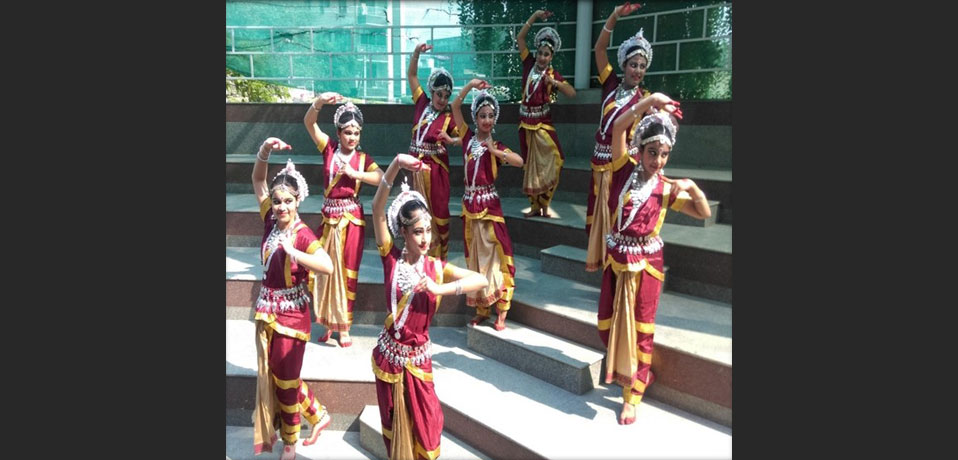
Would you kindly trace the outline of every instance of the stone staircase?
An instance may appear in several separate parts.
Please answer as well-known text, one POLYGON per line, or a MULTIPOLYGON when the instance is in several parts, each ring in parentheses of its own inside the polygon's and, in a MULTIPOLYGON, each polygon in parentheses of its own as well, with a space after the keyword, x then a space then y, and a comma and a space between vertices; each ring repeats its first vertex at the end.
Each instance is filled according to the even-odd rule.
MULTIPOLYGON (((521 169, 502 168, 497 184, 515 251, 516 289, 506 331, 494 331, 490 321, 476 327, 465 326, 474 311, 465 305, 464 297, 445 296, 431 327, 436 388, 445 416, 441 458, 730 458, 732 439, 732 291, 731 170, 730 166, 688 163, 665 168, 669 177, 691 177, 708 194, 714 217, 703 223, 670 211, 662 230, 667 275, 657 314, 653 369, 658 378, 638 407, 636 423, 624 427, 615 423, 621 404, 621 386, 603 384, 604 351, 596 329, 599 273, 585 273, 585 198, 589 181, 588 157, 569 154, 570 141, 562 177, 553 203, 554 219, 524 218, 521 212, 530 205, 521 192, 521 169)), ((308 343, 301 376, 335 417, 333 424, 320 438, 320 444, 296 450, 301 458, 385 458, 369 356, 386 315, 382 268, 372 235, 368 231, 354 308, 353 347, 338 348, 335 333, 330 343, 308 343)), ((255 150, 226 154, 226 224, 227 456, 234 459, 252 457, 251 421, 255 384, 253 305, 262 278, 257 251, 263 228, 249 181, 255 150)), ((256 133, 259 142, 269 134, 289 140, 307 135, 300 122, 306 106, 257 108, 249 104, 227 104, 227 147, 253 142, 236 137, 243 127, 267 125, 271 133, 256 133)), ((366 124, 363 146, 368 151, 401 152, 408 141, 408 122, 393 112, 410 107, 364 107, 365 119, 386 119, 381 125, 366 124)), ((322 160, 307 137, 289 153, 282 151, 270 158, 270 178, 291 157, 314 190, 321 181, 322 160)), ((450 262, 463 267, 461 207, 462 159, 451 155, 450 262)), ((684 124, 679 146, 705 145, 706 134, 722 133, 725 126, 719 126, 684 124)), ((321 222, 322 195, 311 195, 299 208, 303 219, 314 230, 321 222)), ((504 104, 498 130, 506 145, 519 145, 507 139, 509 104, 504 104)), ((365 185, 361 194, 368 225, 374 187, 365 185)), ((571 124, 567 129, 576 133, 593 129, 591 117, 588 123, 571 124)), ((710 110, 682 101, 687 115, 710 110)), ((374 158, 384 169, 393 156, 389 154, 374 158)), ((574 106, 576 114, 589 113, 590 104, 574 106)), ((700 146, 691 157, 708 157, 700 146)), ((314 337, 325 332, 321 326, 314 326, 314 337)), ((335 133, 331 125, 322 127, 327 133, 335 133)))

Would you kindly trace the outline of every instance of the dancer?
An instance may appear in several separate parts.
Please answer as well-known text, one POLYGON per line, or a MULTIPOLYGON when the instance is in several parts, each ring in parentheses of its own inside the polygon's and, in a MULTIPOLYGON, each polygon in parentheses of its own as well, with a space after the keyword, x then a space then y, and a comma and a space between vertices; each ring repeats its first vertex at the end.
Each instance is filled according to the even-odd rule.
POLYGON ((664 276, 663 241, 659 234, 668 208, 699 219, 711 216, 705 193, 690 179, 672 180, 661 175, 676 141, 677 121, 671 113, 680 118, 679 103, 660 93, 654 93, 635 104, 614 123, 612 137, 612 174, 610 204, 613 210, 611 232, 606 238, 607 252, 598 308, 598 332, 607 349, 605 383, 615 382, 623 386, 623 406, 618 419, 619 424, 632 424, 635 419, 635 408, 654 379, 651 367, 653 352, 654 321, 664 276), (640 150, 637 158, 627 154, 626 132, 638 117, 653 106, 665 110, 643 117, 631 142, 640 150))
POLYGON ((481 274, 453 266, 440 259, 428 255, 431 238, 431 219, 423 196, 404 184, 386 213, 384 207, 399 167, 412 171, 429 168, 428 164, 409 155, 399 154, 390 162, 373 200, 373 227, 383 265, 388 313, 377 344, 372 353, 372 366, 376 379, 376 388, 385 445, 391 460, 420 458, 433 460, 438 457, 443 415, 434 387, 430 346, 429 325, 444 295, 456 295, 473 292, 486 287, 486 280, 481 274), (393 239, 402 237, 404 243, 401 249, 393 244, 393 239))
POLYGON ((461 108, 464 98, 473 88, 485 89, 490 86, 487 82, 473 78, 452 102, 452 112, 458 127, 459 139, 451 139, 443 133, 444 142, 463 144, 465 190, 462 201, 462 214, 464 229, 465 253, 468 269, 482 273, 488 282, 487 288, 467 295, 467 305, 476 308, 476 315, 468 324, 475 325, 489 318, 492 305, 496 306, 498 315, 494 327, 498 331, 505 329, 505 320, 510 307, 515 285, 515 271, 512 248, 495 182, 499 168, 503 165, 520 167, 524 164, 521 156, 509 149, 501 142, 492 140, 492 133, 500 112, 498 101, 493 94, 482 91, 472 100, 471 113, 476 126, 476 132, 472 131, 464 120, 461 108))
POLYGON ((432 227, 431 256, 446 260, 448 251, 449 229, 449 210, 448 206, 450 193, 449 176, 449 159, 446 149, 439 140, 439 133, 454 135, 456 126, 448 107, 448 103, 453 87, 452 75, 443 68, 434 68, 428 79, 427 86, 431 99, 425 95, 417 77, 419 54, 433 49, 432 45, 423 43, 416 47, 410 60, 407 76, 415 107, 414 124, 408 153, 418 158, 430 167, 412 173, 413 181, 413 188, 426 198, 428 209, 432 216, 432 227))
POLYGON ((260 214, 264 222, 264 233, 261 245, 261 260, 265 269, 260 293, 255 307, 256 341, 258 367, 256 399, 254 413, 254 454, 271 451, 276 438, 277 417, 285 446, 280 459, 293 460, 300 429, 300 414, 313 426, 310 436, 303 444, 312 445, 322 430, 330 424, 331 416, 300 377, 305 347, 310 335, 308 276, 310 272, 329 274, 333 269, 332 261, 322 249, 313 232, 299 219, 298 208, 308 194, 308 185, 290 160, 267 186, 268 157, 273 149, 292 149, 279 138, 269 137, 261 146, 253 169, 252 178, 254 193, 260 205, 260 214))
POLYGON ((338 140, 331 140, 317 124, 318 115, 324 104, 341 102, 344 98, 336 92, 326 92, 316 98, 304 116, 304 123, 317 148, 323 154, 324 200, 322 211, 323 222, 320 244, 333 260, 333 273, 328 276, 318 276, 313 285, 313 309, 317 323, 324 325, 328 331, 317 341, 326 342, 334 331, 339 332, 339 346, 349 347, 352 343, 349 333, 364 244, 365 224, 362 205, 358 197, 362 183, 377 185, 382 177, 382 171, 369 155, 358 150, 363 126, 363 117, 360 109, 349 101, 342 105, 334 112, 333 121, 337 131, 338 140))
MULTIPOLYGON (((642 31, 622 42, 617 52, 618 64, 624 78, 619 78, 608 61, 607 52, 611 34, 619 17, 629 15, 641 6, 627 2, 614 10, 599 33, 594 48, 594 58, 599 74, 599 82, 602 86, 602 100, 598 127, 595 136, 595 146, 591 161, 592 173, 588 190, 586 229, 588 240, 585 270, 591 272, 601 268, 605 259, 605 237, 609 232, 610 219, 608 205, 610 180, 612 175, 611 164, 612 126, 616 119, 623 115, 642 97, 648 96, 649 92, 639 87, 652 60, 652 46, 642 35, 642 31)), ((635 126, 627 130, 627 146, 631 141, 635 126)), ((638 152, 638 148, 630 147, 629 154, 635 156, 638 152)))
POLYGON ((574 98, 577 92, 551 65, 554 55, 561 47, 561 40, 557 31, 550 27, 544 27, 534 37, 536 53, 532 55, 526 45, 526 37, 534 20, 549 18, 553 13, 538 9, 530 17, 517 34, 517 43, 523 68, 520 107, 519 139, 521 156, 524 161, 523 193, 527 194, 532 205, 526 217, 535 216, 550 217, 548 209, 558 184, 564 157, 550 113, 550 104, 556 101, 556 91, 562 92, 566 97, 574 98))

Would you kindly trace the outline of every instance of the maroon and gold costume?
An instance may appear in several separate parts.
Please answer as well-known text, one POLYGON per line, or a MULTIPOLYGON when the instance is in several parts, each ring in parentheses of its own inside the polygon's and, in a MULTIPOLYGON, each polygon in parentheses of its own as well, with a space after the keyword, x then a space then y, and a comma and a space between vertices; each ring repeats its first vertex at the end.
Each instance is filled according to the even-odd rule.
MULTIPOLYGON (((557 90, 554 85, 545 82, 544 76, 530 78, 540 74, 534 71, 536 59, 527 49, 520 52, 523 67, 522 76, 522 92, 519 110, 520 116, 519 133, 520 153, 524 161, 523 193, 529 196, 531 211, 535 212, 542 208, 547 208, 551 202, 558 184, 563 163, 564 157, 550 114, 550 103, 554 101, 554 97, 557 90)), ((565 81, 564 77, 550 66, 544 72, 551 76, 557 82, 565 81)))
MULTIPOLYGON (((254 453, 271 452, 275 440, 275 417, 279 414, 281 422, 281 436, 285 443, 293 444, 298 440, 301 414, 315 427, 325 409, 319 402, 307 385, 300 379, 300 375, 306 344, 309 340, 311 323, 309 311, 310 297, 308 284, 309 270, 291 260, 276 238, 275 217, 271 210, 271 199, 267 198, 260 203, 260 214, 264 221, 264 233, 261 250, 264 275, 255 313, 258 370, 256 403, 254 411, 254 453)), ((315 253, 321 245, 309 227, 297 219, 291 223, 295 248, 309 254, 315 253)))
MULTIPOLYGON (((608 64, 599 74, 599 81, 602 86, 602 98, 600 120, 595 136, 595 146, 591 161, 592 174, 590 180, 587 205, 586 230, 588 237, 586 271, 595 271, 601 267, 605 259, 605 237, 609 232, 610 218, 609 214, 611 210, 608 204, 610 180, 612 176, 611 153, 612 127, 616 119, 627 112, 638 100, 650 94, 648 91, 637 87, 632 91, 624 91, 617 95, 621 80, 613 71, 612 65, 608 64), (633 93, 630 98, 627 93, 633 93)), ((626 143, 630 146, 629 155, 637 155, 638 149, 631 146, 631 140, 639 121, 638 117, 629 130, 628 128, 626 143)))
POLYGON ((413 91, 412 99, 415 105, 414 117, 415 123, 412 129, 412 136, 408 150, 409 154, 415 156, 432 169, 412 173, 413 188, 426 198, 428 207, 432 218, 432 240, 429 251, 430 255, 446 260, 448 251, 449 231, 449 199, 450 195, 449 172, 449 158, 445 147, 439 140, 439 134, 444 131, 452 138, 457 127, 450 111, 435 112, 429 98, 420 86, 413 91))
POLYGON ((639 205, 630 223, 623 228, 633 210, 632 194, 637 192, 630 180, 637 161, 629 155, 624 155, 613 163, 610 199, 612 214, 611 234, 607 238, 607 252, 598 308, 598 332, 607 349, 606 383, 616 382, 623 386, 623 397, 627 403, 638 404, 650 382, 653 347, 654 321, 664 276, 663 272, 662 241, 659 235, 668 207, 680 211, 690 198, 684 191, 678 197, 671 194, 671 186, 660 179, 653 187, 647 199, 639 205))
MULTIPOLYGON (((485 150, 477 159, 471 155, 470 146, 475 134, 467 126, 459 127, 464 155, 465 188, 462 204, 462 212, 467 269, 481 273, 488 281, 487 288, 467 295, 467 305, 477 309, 477 315, 489 317, 492 304, 496 305, 498 312, 509 311, 515 286, 515 270, 511 240, 508 234, 500 201, 495 185, 495 181, 503 161, 485 150)), ((501 142, 495 140, 497 150, 511 151, 501 142)))
MULTIPOLYGON (((419 457, 433 460, 439 456, 440 439, 443 425, 443 413, 434 389, 429 334, 429 325, 441 301, 441 296, 435 296, 427 291, 413 293, 411 288, 404 293, 399 286, 394 287, 397 266, 402 256, 401 250, 393 245, 391 237, 387 234, 385 244, 379 247, 383 265, 387 305, 396 302, 397 316, 403 318, 404 310, 409 309, 403 324, 399 328, 400 338, 396 339, 396 321, 390 311, 387 316, 384 328, 372 353, 372 368, 376 378, 376 387, 384 440, 387 451, 392 451, 394 441, 399 449, 407 449, 419 457)), ((424 256, 423 273, 439 284, 450 275, 452 265, 432 256, 424 256)))
MULTIPOLYGON (((313 294, 313 305, 316 321, 333 331, 348 331, 352 322, 352 315, 364 245, 365 223, 359 193, 363 181, 351 179, 343 173, 333 160, 339 143, 328 137, 325 145, 317 144, 317 148, 322 152, 324 185, 323 223, 320 244, 329 255, 333 263, 333 272, 329 275, 317 274, 313 294)), ((355 151, 350 157, 349 165, 354 171, 367 172, 376 170, 378 166, 367 153, 355 151)))

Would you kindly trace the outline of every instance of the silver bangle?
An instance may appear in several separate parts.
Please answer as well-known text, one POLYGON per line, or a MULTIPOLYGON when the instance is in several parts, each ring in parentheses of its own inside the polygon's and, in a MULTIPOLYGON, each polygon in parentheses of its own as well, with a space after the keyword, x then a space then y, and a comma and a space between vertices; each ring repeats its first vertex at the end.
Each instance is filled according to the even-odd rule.
POLYGON ((455 295, 457 295, 457 296, 462 294, 462 288, 461 279, 460 279, 455 282, 456 288, 455 295))
POLYGON ((312 109, 318 112, 319 111, 321 110, 319 109, 317 109, 312 103, 311 105, 311 109, 312 109))
POLYGON ((259 160, 264 162, 268 162, 268 159, 269 155, 268 153, 266 158, 261 158, 262 150, 261 150, 257 153, 256 158, 259 160))
POLYGON ((610 33, 611 35, 612 31, 613 30, 608 29, 604 24, 602 28, 602 29, 610 33))
POLYGON ((386 179, 385 174, 383 174, 380 184, 383 185, 384 185, 389 189, 393 188, 392 187, 392 184, 388 183, 386 179))

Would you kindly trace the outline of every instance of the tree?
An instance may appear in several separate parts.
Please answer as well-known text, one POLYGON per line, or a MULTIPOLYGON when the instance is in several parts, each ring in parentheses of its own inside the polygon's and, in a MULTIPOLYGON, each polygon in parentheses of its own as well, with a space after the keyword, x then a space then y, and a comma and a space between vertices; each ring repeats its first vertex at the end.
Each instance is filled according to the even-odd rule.
MULTIPOLYGON (((238 80, 226 80, 226 92, 227 102, 282 102, 290 99, 290 95, 289 90, 285 87, 258 80, 250 80, 242 78, 238 80)), ((241 74, 234 71, 227 67, 226 74, 229 77, 245 77, 241 74)))

